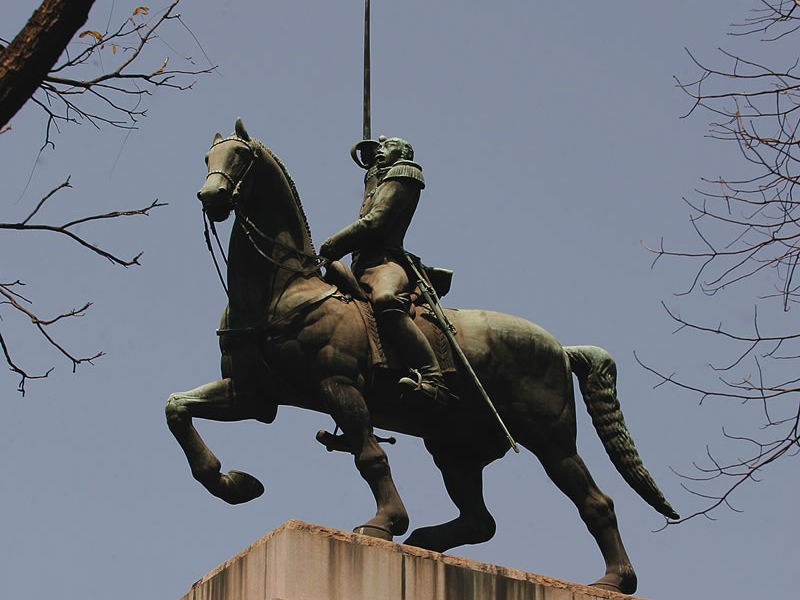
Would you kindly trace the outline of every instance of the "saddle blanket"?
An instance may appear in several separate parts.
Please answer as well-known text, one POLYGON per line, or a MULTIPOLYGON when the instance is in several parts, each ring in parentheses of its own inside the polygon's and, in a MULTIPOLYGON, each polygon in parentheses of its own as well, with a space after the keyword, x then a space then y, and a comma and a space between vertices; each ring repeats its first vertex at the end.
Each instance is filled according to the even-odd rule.
MULTIPOLYGON (((375 316, 371 306, 366 300, 353 299, 359 308, 359 312, 364 322, 369 341, 372 368, 402 371, 409 369, 397 351, 382 341, 375 316)), ((443 373, 456 372, 451 345, 441 326, 428 308, 415 305, 413 317, 415 323, 429 341, 443 373)))

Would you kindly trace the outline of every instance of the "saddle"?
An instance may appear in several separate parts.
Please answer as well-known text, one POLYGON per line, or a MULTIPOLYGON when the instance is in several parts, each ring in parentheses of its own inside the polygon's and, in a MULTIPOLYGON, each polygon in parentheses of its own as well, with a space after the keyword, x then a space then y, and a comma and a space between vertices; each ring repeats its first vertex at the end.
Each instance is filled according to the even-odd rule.
MULTIPOLYGON (((372 369, 404 371, 408 368, 400 357, 398 352, 382 339, 372 307, 367 297, 350 269, 339 261, 333 261, 328 265, 324 280, 337 286, 341 292, 347 294, 357 306, 368 336, 372 369)), ((435 354, 442 372, 446 374, 456 371, 452 349, 441 325, 422 298, 418 289, 411 295, 414 299, 410 313, 414 322, 428 340, 435 354)), ((438 296, 442 297, 450 290, 453 272, 446 269, 423 266, 425 274, 438 296)))

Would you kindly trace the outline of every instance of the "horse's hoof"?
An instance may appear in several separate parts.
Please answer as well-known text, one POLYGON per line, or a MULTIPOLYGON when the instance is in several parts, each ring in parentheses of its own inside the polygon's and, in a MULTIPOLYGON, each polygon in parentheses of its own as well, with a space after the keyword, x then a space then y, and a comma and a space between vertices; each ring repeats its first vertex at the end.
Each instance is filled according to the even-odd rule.
POLYGON ((428 535, 430 527, 415 529, 406 539, 403 544, 425 549, 432 549, 430 540, 428 535))
POLYGON ((231 470, 226 474, 221 477, 222 487, 216 495, 225 501, 231 504, 239 504, 247 502, 261 496, 265 490, 263 485, 258 479, 247 473, 235 470, 231 470))
POLYGON ((376 525, 364 524, 364 525, 357 527, 353 530, 355 533, 390 541, 394 540, 391 532, 387 529, 376 525))
POLYGON ((608 582, 604 582, 601 580, 596 581, 589 586, 605 590, 619 593, 623 593, 621 589, 616 584, 608 582))
POLYGON ((637 580, 635 575, 628 576, 624 576, 617 574, 607 574, 597 581, 591 584, 592 587, 624 594, 632 594, 636 591, 637 585, 637 580))

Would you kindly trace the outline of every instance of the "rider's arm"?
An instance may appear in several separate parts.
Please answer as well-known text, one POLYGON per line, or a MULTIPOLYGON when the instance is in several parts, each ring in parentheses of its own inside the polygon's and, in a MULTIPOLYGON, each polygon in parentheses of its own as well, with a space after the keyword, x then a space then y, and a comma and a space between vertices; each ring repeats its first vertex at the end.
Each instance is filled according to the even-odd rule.
POLYGON ((419 196, 419 186, 412 181, 404 179, 395 179, 383 182, 376 191, 371 208, 368 213, 329 238, 320 249, 320 254, 328 258, 337 259, 347 254, 380 241, 395 218, 406 213, 419 196))

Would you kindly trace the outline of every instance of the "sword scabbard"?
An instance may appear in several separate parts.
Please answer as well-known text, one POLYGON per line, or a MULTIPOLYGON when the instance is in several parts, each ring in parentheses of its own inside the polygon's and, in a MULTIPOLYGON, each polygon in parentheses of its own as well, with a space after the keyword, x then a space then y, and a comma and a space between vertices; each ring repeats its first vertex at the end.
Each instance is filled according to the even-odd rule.
POLYGON ((455 329, 442 309, 438 296, 433 288, 423 275, 421 267, 417 263, 416 257, 405 251, 406 259, 417 280, 417 285, 426 302, 427 302, 449 341, 453 350, 483 399, 493 414, 508 441, 510 446, 516 453, 520 452, 517 444, 513 438, 471 365, 467 357, 456 340, 454 333, 455 329))

